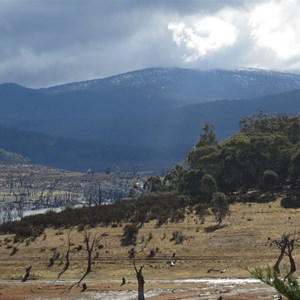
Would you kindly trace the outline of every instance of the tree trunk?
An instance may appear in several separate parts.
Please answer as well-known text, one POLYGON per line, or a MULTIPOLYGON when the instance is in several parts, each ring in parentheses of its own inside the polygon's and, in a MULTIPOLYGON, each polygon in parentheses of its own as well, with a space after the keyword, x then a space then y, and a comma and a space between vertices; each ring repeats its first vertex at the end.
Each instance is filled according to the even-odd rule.
POLYGON ((289 275, 295 272, 296 270, 296 266, 295 261, 292 255, 292 254, 294 247, 294 240, 292 240, 288 245, 288 252, 287 254, 289 258, 290 264, 290 271, 288 275, 289 275))
POLYGON ((65 257, 66 261, 63 269, 59 274, 56 280, 57 281, 60 277, 63 274, 67 271, 70 265, 69 256, 71 244, 70 236, 70 232, 69 232, 67 237, 68 239, 68 246, 67 251, 65 257))
POLYGON ((30 273, 32 266, 30 266, 24 270, 26 270, 26 272, 22 280, 22 282, 26 282, 28 278, 30 275, 30 273))
POLYGON ((287 247, 282 248, 280 249, 281 251, 280 255, 277 260, 273 268, 276 273, 279 274, 280 274, 280 270, 279 267, 281 262, 283 258, 285 253, 285 248, 287 247))
POLYGON ((136 270, 136 275, 138 283, 138 300, 145 300, 144 293, 144 282, 145 284, 144 278, 142 274, 142 268, 144 267, 140 267, 140 268, 138 271, 135 265, 134 263, 135 272, 136 270))
POLYGON ((290 256, 290 274, 294 273, 296 270, 296 266, 295 261, 292 256, 291 258, 290 256))

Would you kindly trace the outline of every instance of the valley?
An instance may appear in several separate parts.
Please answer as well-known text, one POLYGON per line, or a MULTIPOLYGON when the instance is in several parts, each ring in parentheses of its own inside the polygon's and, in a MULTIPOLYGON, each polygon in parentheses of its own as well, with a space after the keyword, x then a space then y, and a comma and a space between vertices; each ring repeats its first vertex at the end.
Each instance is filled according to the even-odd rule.
MULTIPOLYGON (((298 89, 280 94, 250 99, 209 101, 148 111, 146 106, 130 114, 114 115, 118 120, 104 118, 100 131, 81 122, 79 127, 72 128, 72 122, 67 125, 79 136, 55 136, 55 132, 36 132, 23 128, 13 128, 6 125, 0 128, 3 163, 0 167, 0 233, 0 298, 19 300, 24 296, 33 299, 79 299, 83 297, 113 299, 132 299, 136 297, 138 269, 143 272, 145 283, 145 295, 150 299, 215 299, 223 296, 227 299, 272 299, 278 292, 254 279, 249 271, 274 265, 280 254, 278 246, 286 238, 288 252, 284 250, 280 266, 282 274, 292 273, 298 276, 297 264, 299 260, 298 231, 299 226, 300 122, 299 111, 298 89), (220 142, 218 129, 221 123, 223 135, 231 135, 220 142), (239 131, 235 130, 232 121, 238 115, 239 131), (194 134, 200 121, 205 120, 198 134, 194 134), (216 126, 206 120, 207 115, 216 122, 216 126), (79 137, 85 132, 91 132, 83 138, 79 137), (258 109, 262 106, 273 112, 258 109)), ((75 116, 76 105, 68 111, 54 110, 64 123, 75 116)), ((48 97, 62 97, 62 91, 53 89, 49 95, 43 91, 29 91, 48 97)), ((72 93, 83 93, 82 88, 93 87, 93 83, 70 87, 72 93)), ((94 117, 88 118, 90 125, 100 116, 96 113, 94 117)), ((122 81, 112 81, 115 86, 122 87, 122 81)), ((122 80, 129 80, 131 76, 122 76, 122 80)), ((120 109, 118 100, 114 105, 120 109)))
POLYGON ((285 300, 300 300, 300 46, 297 38, 300 34, 300 1, 294 0, 81 0, 0 0, 0 300, 285 300))

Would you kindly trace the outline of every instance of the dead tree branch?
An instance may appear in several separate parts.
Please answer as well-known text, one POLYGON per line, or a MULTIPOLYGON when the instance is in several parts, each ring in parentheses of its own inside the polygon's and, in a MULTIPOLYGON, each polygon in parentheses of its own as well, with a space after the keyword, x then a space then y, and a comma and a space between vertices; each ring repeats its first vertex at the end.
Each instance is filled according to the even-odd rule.
POLYGON ((61 276, 63 274, 67 271, 70 265, 69 256, 71 244, 71 241, 70 230, 67 235, 68 245, 67 251, 65 257, 65 264, 62 271, 59 274, 56 280, 54 281, 57 281, 61 276))
POLYGON ((75 285, 79 286, 80 284, 83 280, 92 270, 92 253, 96 245, 99 243, 100 239, 100 237, 95 233, 92 237, 92 234, 89 228, 86 227, 83 231, 83 235, 85 247, 86 247, 87 255, 87 268, 84 274, 78 282, 74 284, 71 288, 75 285))

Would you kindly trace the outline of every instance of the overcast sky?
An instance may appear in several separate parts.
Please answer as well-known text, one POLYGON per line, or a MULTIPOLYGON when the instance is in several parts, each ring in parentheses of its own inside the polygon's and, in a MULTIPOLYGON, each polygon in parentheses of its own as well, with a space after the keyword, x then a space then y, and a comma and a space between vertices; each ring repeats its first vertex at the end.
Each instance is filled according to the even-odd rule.
POLYGON ((104 77, 137 69, 152 67, 179 67, 209 69, 214 68, 227 68, 251 67, 299 72, 300 68, 300 0, 295 0, 0 0, 0 82, 14 82, 30 87, 38 87, 104 77))

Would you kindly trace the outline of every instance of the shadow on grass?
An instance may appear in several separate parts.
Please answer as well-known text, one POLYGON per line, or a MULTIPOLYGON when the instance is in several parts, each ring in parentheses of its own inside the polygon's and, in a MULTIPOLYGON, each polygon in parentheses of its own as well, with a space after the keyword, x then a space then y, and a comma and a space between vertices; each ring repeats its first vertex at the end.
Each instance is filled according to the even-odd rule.
POLYGON ((224 228, 228 226, 227 224, 215 224, 217 225, 212 225, 204 228, 204 231, 207 233, 213 232, 219 229, 224 228))

